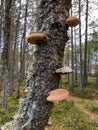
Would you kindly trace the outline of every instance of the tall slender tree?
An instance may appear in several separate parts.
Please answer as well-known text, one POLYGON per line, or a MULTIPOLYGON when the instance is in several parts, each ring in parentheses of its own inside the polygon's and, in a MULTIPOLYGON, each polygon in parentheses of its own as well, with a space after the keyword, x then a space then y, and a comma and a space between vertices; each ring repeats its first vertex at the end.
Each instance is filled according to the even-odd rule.
MULTIPOLYGON (((71 28, 71 67, 74 71, 74 51, 73 38, 73 28, 71 28)), ((71 79, 70 90, 73 91, 74 89, 74 73, 71 74, 71 79)))
POLYGON ((15 10, 15 14, 17 17, 13 19, 16 19, 15 25, 14 30, 15 28, 14 33, 13 48, 13 62, 12 69, 13 75, 12 73, 13 83, 18 84, 16 86, 16 95, 17 99, 19 96, 19 92, 18 77, 19 73, 18 66, 18 61, 17 63, 18 58, 17 54, 18 50, 18 41, 20 26, 20 17, 22 8, 21 7, 21 0, 19 0, 18 4, 19 4, 18 10, 16 13, 16 8, 17 10, 15 1, 12 2, 14 2, 15 10), (16 77, 16 81, 18 82, 15 83, 14 81, 14 77, 16 77))
MULTIPOLYGON (((71 28, 71 66, 74 71, 74 51, 73 38, 73 28, 71 28)), ((74 73, 72 73, 71 76, 71 81, 70 90, 73 91, 74 89, 74 73)), ((71 17, 72 15, 72 7, 71 9, 71 17)))
POLYGON ((79 38, 80 52, 80 90, 82 93, 83 89, 83 77, 82 72, 83 74, 82 70, 83 72, 82 61, 82 49, 81 36, 81 0, 79 0, 79 17, 80 21, 79 28, 79 38))
POLYGON ((27 24, 27 17, 28 13, 27 15, 28 7, 28 0, 26 0, 25 9, 24 23, 23 28, 24 30, 22 36, 21 42, 21 46, 20 59, 20 77, 19 78, 22 82, 25 78, 25 70, 26 60, 25 62, 26 58, 26 47, 27 45, 26 38, 27 24))
POLYGON ((8 0, 5 0, 4 14, 5 18, 4 16, 4 45, 2 54, 2 58, 4 62, 3 61, 4 65, 6 65, 8 68, 8 52, 10 40, 10 36, 11 26, 11 8, 12 0, 6 1, 8 0))
POLYGON ((85 12, 86 16, 85 27, 85 42, 84 55, 84 67, 83 80, 83 84, 86 85, 87 83, 87 56, 88 52, 87 54, 88 41, 88 5, 89 1, 87 0, 86 1, 86 14, 85 12))
POLYGON ((10 79, 9 74, 10 74, 9 67, 9 54, 11 39, 10 40, 11 36, 10 38, 11 34, 10 32, 11 30, 11 12, 12 0, 6 1, 8 0, 3 1, 3 0, 1 2, 3 7, 1 8, 3 8, 3 12, 2 12, 4 17, 3 26, 3 45, 2 60, 2 75, 3 79, 2 77, 3 87, 1 88, 3 88, 2 103, 3 106, 5 110, 6 115, 7 113, 7 94, 9 90, 10 95, 11 94, 13 93, 10 93, 11 92, 13 91, 10 91, 11 89, 10 83, 10 79))
POLYGON ((74 44, 75 48, 75 59, 74 57, 75 61, 75 81, 77 84, 77 79, 78 81, 77 76, 77 50, 76 37, 76 28, 74 31, 75 43, 74 41, 75 45, 74 44))

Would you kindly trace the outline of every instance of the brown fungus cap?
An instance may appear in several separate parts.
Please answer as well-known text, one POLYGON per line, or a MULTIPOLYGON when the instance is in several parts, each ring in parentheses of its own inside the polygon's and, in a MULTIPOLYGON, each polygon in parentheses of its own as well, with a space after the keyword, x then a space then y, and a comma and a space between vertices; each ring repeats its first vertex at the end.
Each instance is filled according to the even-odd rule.
POLYGON ((70 67, 66 66, 63 67, 56 70, 56 73, 65 74, 69 74, 73 72, 73 71, 70 67))
POLYGON ((66 100, 69 94, 69 92, 67 90, 63 89, 56 89, 51 91, 50 92, 48 98, 47 96, 47 101, 53 102, 53 103, 61 101, 66 100))
POLYGON ((48 37, 42 33, 35 33, 27 37, 27 41, 32 44, 36 44, 43 43, 48 41, 48 37))
POLYGON ((73 27, 77 26, 80 22, 80 20, 74 16, 69 16, 67 20, 66 18, 66 23, 69 27, 73 27))

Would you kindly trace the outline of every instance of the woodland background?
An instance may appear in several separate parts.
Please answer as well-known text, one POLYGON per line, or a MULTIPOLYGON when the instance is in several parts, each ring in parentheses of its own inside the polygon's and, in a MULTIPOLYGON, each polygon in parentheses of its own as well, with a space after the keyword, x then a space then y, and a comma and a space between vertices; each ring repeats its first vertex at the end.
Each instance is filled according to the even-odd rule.
MULTIPOLYGON (((38 11, 39 12, 38 8, 39 1, 31 0, 17 0, 15 1, 9 0, 9 2, 6 0, 1 0, 0 3, 0 93, 2 100, 2 106, 6 115, 9 113, 8 104, 8 98, 11 97, 15 96, 17 98, 21 97, 20 96, 20 91, 23 90, 25 85, 28 78, 32 73, 32 66, 34 58, 34 54, 36 49, 36 45, 31 45, 26 41, 26 37, 31 34, 37 31, 37 22, 39 19, 38 11)), ((91 79, 94 78, 93 86, 97 91, 98 87, 98 23, 98 2, 97 0, 91 1, 93 0, 80 0, 82 1, 73 0, 72 3, 72 8, 70 12, 70 14, 79 18, 81 22, 80 22, 79 26, 78 26, 74 28, 69 28, 69 39, 67 43, 66 44, 64 56, 63 65, 67 65, 71 67, 74 71, 71 75, 65 76, 62 77, 62 82, 66 82, 68 86, 67 85, 68 89, 75 92, 78 87, 78 92, 79 92, 83 93, 88 85, 91 79)))

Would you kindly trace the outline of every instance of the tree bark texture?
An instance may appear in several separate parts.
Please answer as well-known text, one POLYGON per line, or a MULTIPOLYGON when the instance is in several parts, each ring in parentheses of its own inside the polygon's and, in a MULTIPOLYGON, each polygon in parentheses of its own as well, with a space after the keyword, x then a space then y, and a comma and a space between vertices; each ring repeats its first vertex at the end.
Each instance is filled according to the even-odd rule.
POLYGON ((82 49, 81 36, 81 0, 79 0, 79 17, 80 21, 79 28, 79 39, 80 49, 79 47, 80 55, 80 92, 84 91, 83 90, 83 73, 82 72, 83 68, 82 61, 82 49))
POLYGON ((3 16, 4 14, 4 20, 3 31, 4 35, 3 33, 4 37, 3 38, 4 45, 3 45, 2 60, 2 78, 6 73, 7 70, 9 76, 8 77, 8 81, 9 79, 8 85, 7 83, 9 89, 9 93, 11 96, 13 92, 12 87, 12 78, 11 74, 12 74, 11 70, 12 60, 12 53, 11 55, 12 51, 12 45, 11 30, 11 14, 12 0, 5 0, 4 8, 4 12, 3 16))
POLYGON ((5 0, 5 10, 4 14, 5 12, 4 17, 4 45, 2 55, 2 60, 6 62, 3 64, 6 64, 7 66, 8 62, 8 53, 10 40, 10 36, 11 24, 11 8, 12 0, 7 1, 9 0, 5 0))
POLYGON ((86 1, 86 17, 85 30, 85 44, 84 57, 84 76, 83 74, 84 82, 83 80, 84 83, 83 84, 84 86, 87 85, 88 78, 88 74, 87 70, 88 72, 87 67, 87 58, 88 54, 87 56, 88 46, 88 5, 89 1, 87 0, 86 1))
POLYGON ((77 73, 77 50, 76 37, 76 30, 74 30, 75 32, 75 82, 77 83, 78 78, 76 77, 78 76, 77 73))
POLYGON ((27 13, 28 9, 28 0, 26 0, 25 11, 24 24, 24 28, 21 41, 21 47, 20 60, 20 72, 19 81, 19 85, 25 78, 25 72, 26 60, 26 56, 27 50, 26 52, 27 43, 25 39, 26 35, 27 25, 27 19, 28 11, 27 13))
POLYGON ((19 111, 19 116, 17 120, 18 126, 17 124, 17 128, 13 127, 14 129, 15 130, 44 130, 44 129, 47 124, 49 117, 51 113, 51 110, 53 106, 53 103, 47 101, 46 99, 50 91, 58 88, 59 86, 60 75, 55 73, 56 69, 62 66, 63 57, 64 55, 64 51, 65 45, 68 39, 67 32, 68 28, 66 24, 65 25, 66 19, 69 15, 69 10, 71 7, 71 0, 54 0, 56 1, 50 0, 41 0, 40 7, 39 6, 40 11, 39 26, 38 25, 39 32, 45 33, 49 38, 49 40, 47 43, 43 43, 37 46, 37 50, 35 54, 35 59, 33 65, 32 75, 30 79, 28 79, 26 89, 26 96, 24 100, 21 105, 21 107, 19 111))
MULTIPOLYGON (((74 51, 73 38, 73 28, 71 28, 71 67, 74 71, 74 51)), ((72 91, 74 91, 74 73, 71 74, 70 89, 72 91)), ((72 15, 72 8, 71 10, 71 17, 72 15)))

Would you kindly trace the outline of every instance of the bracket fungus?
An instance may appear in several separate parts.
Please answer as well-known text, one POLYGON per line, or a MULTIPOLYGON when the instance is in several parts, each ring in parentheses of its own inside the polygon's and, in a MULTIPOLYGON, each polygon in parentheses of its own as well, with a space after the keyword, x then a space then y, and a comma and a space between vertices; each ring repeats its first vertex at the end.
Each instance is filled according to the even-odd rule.
POLYGON ((80 20, 74 16, 69 16, 67 20, 66 18, 66 23, 69 27, 73 27, 77 26, 80 22, 80 20))
POLYGON ((32 44, 36 44, 43 43, 48 41, 48 37, 42 33, 35 33, 27 37, 27 41, 32 44))
POLYGON ((65 74, 69 74, 73 72, 73 71, 70 67, 66 66, 63 67, 56 70, 56 73, 65 74))
POLYGON ((58 104, 59 100, 60 101, 66 100, 69 94, 69 92, 67 90, 63 89, 56 89, 51 91, 50 92, 48 98, 47 96, 47 101, 53 102, 54 104, 58 104))

